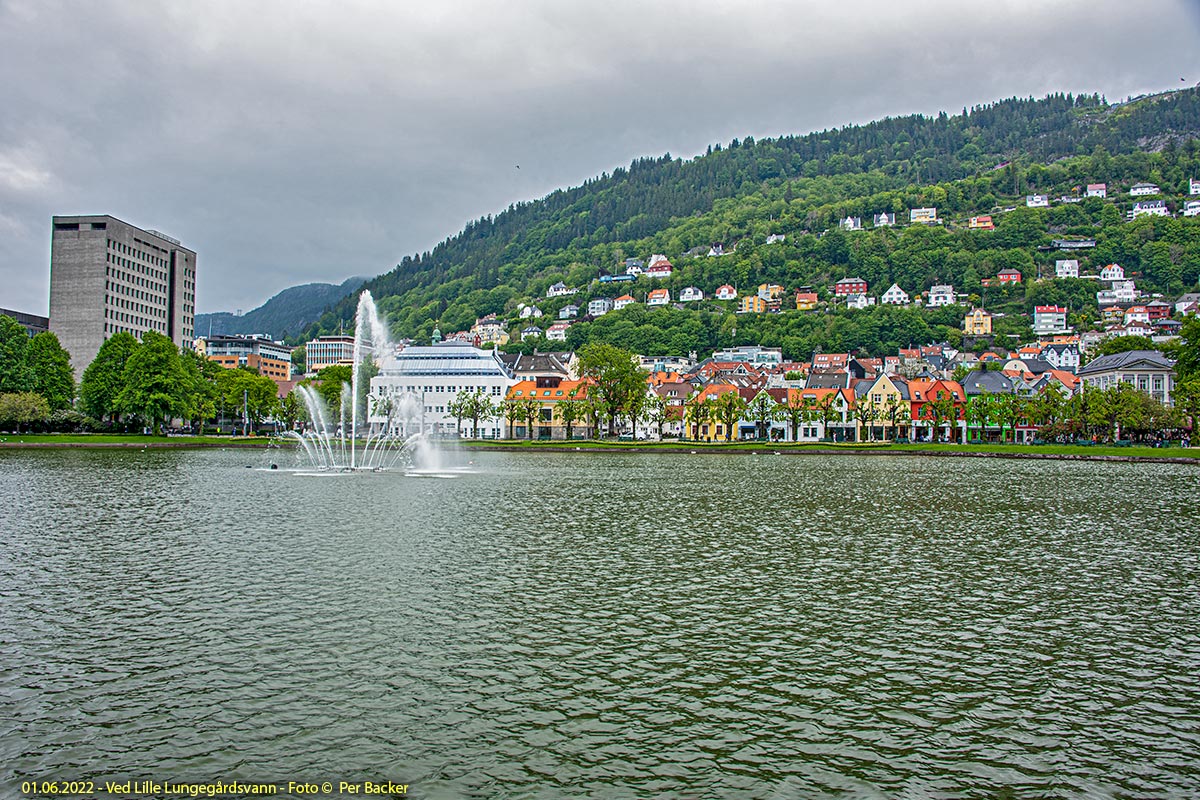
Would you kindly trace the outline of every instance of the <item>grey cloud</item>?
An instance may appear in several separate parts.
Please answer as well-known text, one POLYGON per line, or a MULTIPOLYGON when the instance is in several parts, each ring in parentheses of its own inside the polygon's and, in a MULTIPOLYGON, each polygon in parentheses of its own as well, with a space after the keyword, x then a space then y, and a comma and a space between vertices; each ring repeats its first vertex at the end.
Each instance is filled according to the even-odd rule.
POLYGON ((171 233, 200 251, 200 310, 249 308, 290 284, 385 272, 405 254, 427 249, 472 218, 586 179, 643 155, 695 155, 711 143, 737 137, 799 133, 896 114, 949 112, 997 98, 1058 90, 1099 91, 1113 98, 1176 86, 1180 75, 1200 75, 1195 6, 1184 2, 1156 2, 1155 13, 1119 2, 926 2, 921 11, 896 3, 804 4, 789 2, 609 2, 602 4, 461 2, 429 4, 168 3, 150 10, 140 1, 76 4, 0 1, 0 65, 9 79, 0 90, 0 262, 5 288, 0 305, 45 311, 50 214, 101 211, 171 233))

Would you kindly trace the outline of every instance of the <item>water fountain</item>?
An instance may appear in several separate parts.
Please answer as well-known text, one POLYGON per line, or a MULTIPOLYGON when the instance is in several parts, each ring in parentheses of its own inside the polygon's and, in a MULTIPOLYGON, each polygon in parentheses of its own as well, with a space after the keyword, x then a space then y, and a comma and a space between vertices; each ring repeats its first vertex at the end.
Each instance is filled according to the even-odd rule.
POLYGON ((383 471, 403 466, 410 472, 435 473, 440 471, 440 455, 421 424, 419 399, 406 394, 394 398, 369 396, 369 417, 384 418, 382 423, 360 425, 360 400, 363 396, 360 385, 367 359, 385 358, 393 349, 386 326, 381 320, 370 292, 364 290, 360 296, 356 315, 351 383, 343 385, 338 420, 332 420, 322 396, 311 386, 296 386, 308 413, 310 425, 306 431, 289 431, 282 436, 298 443, 309 468, 323 472, 383 471))

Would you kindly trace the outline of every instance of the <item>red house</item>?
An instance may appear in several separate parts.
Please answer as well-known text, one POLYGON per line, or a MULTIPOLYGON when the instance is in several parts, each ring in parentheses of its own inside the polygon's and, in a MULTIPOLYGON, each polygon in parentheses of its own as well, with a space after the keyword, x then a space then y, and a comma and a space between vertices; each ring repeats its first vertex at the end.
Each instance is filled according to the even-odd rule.
POLYGON ((858 294, 865 294, 867 290, 867 285, 866 281, 859 278, 855 277, 853 278, 845 278, 839 281, 835 284, 834 291, 835 295, 843 297, 858 294))

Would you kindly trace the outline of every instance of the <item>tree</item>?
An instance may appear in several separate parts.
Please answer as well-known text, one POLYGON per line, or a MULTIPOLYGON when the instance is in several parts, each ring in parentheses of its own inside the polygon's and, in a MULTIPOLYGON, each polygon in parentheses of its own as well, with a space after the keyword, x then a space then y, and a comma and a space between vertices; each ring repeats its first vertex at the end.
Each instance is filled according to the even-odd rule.
POLYGON ((993 404, 993 399, 991 394, 986 391, 969 399, 964 406, 963 412, 968 434, 973 422, 979 429, 979 440, 982 441, 985 437, 986 426, 991 420, 993 404))
POLYGON ((589 396, 609 423, 610 429, 616 418, 624 413, 631 413, 633 408, 639 401, 634 398, 635 393, 645 394, 647 373, 637 368, 632 352, 607 344, 588 344, 579 350, 579 373, 582 378, 590 381, 589 396))
POLYGON ((685 403, 684 412, 687 425, 691 427, 693 439, 700 440, 700 427, 712 421, 712 407, 702 393, 693 394, 685 403))
POLYGON ((500 411, 507 423, 508 429, 506 438, 515 438, 514 433, 517 420, 522 418, 523 410, 520 403, 516 398, 508 397, 503 400, 500 405, 500 411))
MULTIPOLYGON (((866 428, 868 437, 872 442, 874 439, 874 423, 879 419, 880 409, 873 399, 865 403, 863 398, 859 398, 854 410, 854 414, 860 429, 866 428)), ((861 433, 859 437, 861 440, 861 433)))
POLYGON ((769 424, 775 417, 775 410, 776 404, 774 400, 764 389, 758 393, 748 407, 750 418, 755 422, 755 434, 758 439, 766 439, 769 424))
POLYGON ((714 408, 715 418, 723 424, 725 428, 727 442, 731 442, 739 419, 747 407, 745 402, 737 391, 733 390, 723 394, 715 400, 714 408))
POLYGON ((294 374, 303 375, 306 371, 306 346, 302 345, 294 348, 291 353, 291 359, 294 374))
POLYGON ((23 393, 31 390, 33 383, 27 358, 27 350, 30 340, 25 328, 13 318, 6 315, 0 315, 0 393, 23 393))
POLYGON ((534 431, 535 424, 538 420, 542 410, 541 405, 535 398, 525 398, 517 401, 520 411, 520 417, 526 424, 527 434, 527 438, 532 440, 534 431))
POLYGON ((1175 371, 1180 381, 1200 377, 1200 315, 1189 315, 1185 320, 1180 330, 1180 341, 1175 353, 1176 362, 1175 371))
POLYGON ((472 422, 472 438, 478 438, 478 426, 481 419, 485 420, 494 418, 498 412, 491 398, 483 388, 476 390, 472 396, 468 416, 472 422))
POLYGON ((94 360, 84 371, 79 388, 80 404, 85 413, 99 420, 108 419, 116 421, 121 412, 117 400, 123 386, 125 366, 129 358, 141 345, 132 334, 119 331, 102 343, 94 360))
POLYGON ((456 438, 461 438, 461 434, 462 420, 471 416, 473 403, 474 405, 473 392, 463 389, 457 393, 454 399, 448 403, 445 410, 456 418, 456 438))
POLYGON ((1096 348, 1093 354, 1097 357, 1138 350, 1145 350, 1154 351, 1158 348, 1150 338, 1143 336, 1119 336, 1103 340, 1096 348))
POLYGON ((1004 441, 1004 433, 1006 425, 1011 431, 1015 443, 1015 429, 1017 425, 1024 416, 1026 402, 1024 398, 1015 394, 998 394, 993 396, 993 404, 992 409, 993 417, 999 425, 1002 445, 1004 441))
POLYGON ((947 391, 938 391, 935 399, 925 404, 925 410, 932 421, 934 429, 940 428, 944 421, 948 427, 948 438, 953 442, 955 438, 954 427, 958 417, 958 407, 954 397, 947 391))
POLYGON ((789 391, 787 401, 780 409, 782 418, 789 426, 792 442, 799 440, 799 426, 807 421, 808 406, 801 394, 795 391, 789 391))
POLYGON ((122 377, 123 385, 117 397, 117 406, 121 411, 139 416, 150 425, 155 435, 160 435, 163 421, 185 409, 186 376, 181 366, 178 350, 170 339, 154 330, 143 333, 142 343, 127 359, 122 377))
POLYGON ((326 367, 318 373, 318 392, 321 396, 332 421, 340 418, 343 393, 343 387, 352 384, 353 376, 353 371, 350 365, 339 364, 326 367))
POLYGON ((71 364, 70 356, 62 347, 55 333, 46 331, 38 334, 29 341, 25 354, 31 389, 45 398, 51 411, 55 411, 67 408, 73 404, 75 396, 74 373, 71 364))
POLYGON ((221 369, 216 378, 216 388, 218 396, 225 408, 245 413, 246 417, 245 422, 255 427, 278 409, 277 385, 271 379, 240 368, 221 369))
POLYGON ((823 397, 816 401, 814 411, 818 419, 822 422, 825 441, 831 441, 833 437, 830 429, 831 423, 838 419, 841 413, 836 404, 838 393, 834 391, 830 391, 823 397))
POLYGON ((584 418, 587 412, 586 402, 578 396, 578 388, 568 393, 567 397, 555 404, 554 413, 565 427, 565 439, 571 440, 574 424, 584 418))
POLYGON ((5 427, 12 426, 17 434, 21 433, 21 425, 32 425, 46 421, 50 415, 50 408, 45 398, 35 392, 0 393, 0 425, 5 427))
POLYGON ((886 399, 883 411, 892 432, 893 441, 898 438, 897 429, 899 425, 908 423, 911 417, 909 404, 896 394, 890 394, 886 399))

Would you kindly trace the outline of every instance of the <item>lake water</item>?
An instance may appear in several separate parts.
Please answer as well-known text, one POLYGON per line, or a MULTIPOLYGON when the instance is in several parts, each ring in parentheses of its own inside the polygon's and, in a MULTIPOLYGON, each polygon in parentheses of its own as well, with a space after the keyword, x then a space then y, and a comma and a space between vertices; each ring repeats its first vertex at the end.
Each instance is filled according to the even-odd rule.
POLYGON ((21 780, 390 780, 409 784, 412 797, 1185 797, 1200 794, 1200 471, 1186 466, 896 457, 645 454, 472 454, 477 472, 450 480, 386 474, 315 477, 259 470, 269 456, 259 452, 0 451, 0 795, 16 796, 21 780))

